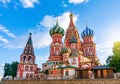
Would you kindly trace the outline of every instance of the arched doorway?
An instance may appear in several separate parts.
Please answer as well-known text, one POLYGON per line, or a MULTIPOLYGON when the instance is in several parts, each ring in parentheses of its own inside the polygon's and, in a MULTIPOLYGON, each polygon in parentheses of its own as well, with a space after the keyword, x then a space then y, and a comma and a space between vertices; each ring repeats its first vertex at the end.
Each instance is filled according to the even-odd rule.
POLYGON ((26 78, 29 78, 29 73, 26 73, 26 78))
POLYGON ((33 73, 31 73, 30 76, 30 78, 33 78, 33 73))

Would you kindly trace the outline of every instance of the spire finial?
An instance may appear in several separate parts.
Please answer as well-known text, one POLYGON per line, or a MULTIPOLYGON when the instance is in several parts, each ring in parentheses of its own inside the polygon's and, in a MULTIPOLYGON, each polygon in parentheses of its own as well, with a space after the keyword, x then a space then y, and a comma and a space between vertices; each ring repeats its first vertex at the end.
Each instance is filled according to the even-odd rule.
POLYGON ((88 28, 88 21, 86 21, 86 28, 88 28))
POLYGON ((71 12, 69 18, 70 16, 70 20, 74 19, 73 18, 73 14, 71 12))
POLYGON ((56 20, 56 25, 58 25, 58 17, 56 20))
POLYGON ((30 31, 29 35, 31 36, 32 34, 30 31))
POLYGON ((73 18, 73 14, 71 12, 69 16, 70 18, 69 28, 70 27, 74 27, 73 18))

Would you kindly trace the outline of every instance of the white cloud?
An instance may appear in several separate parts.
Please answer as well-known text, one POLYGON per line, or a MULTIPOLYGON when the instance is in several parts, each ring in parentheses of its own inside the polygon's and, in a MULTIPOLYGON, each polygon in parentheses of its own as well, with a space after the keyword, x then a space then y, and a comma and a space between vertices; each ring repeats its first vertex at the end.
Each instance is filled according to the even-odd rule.
POLYGON ((36 56, 36 62, 40 68, 41 66, 42 68, 42 65, 44 62, 45 64, 48 59, 49 55, 49 54, 45 55, 43 56, 45 57, 41 56, 36 56))
MULTIPOLYGON (((37 33, 36 30, 33 30, 32 33, 32 39, 34 48, 42 48, 50 45, 51 41, 51 36, 50 38, 49 32, 43 32, 45 31, 42 32, 38 31, 37 33)), ((21 35, 23 36, 18 36, 12 40, 8 43, 5 43, 1 46, 8 48, 24 48, 29 36, 30 35, 21 35)))
MULTIPOLYGON (((65 29, 65 31, 68 27, 70 19, 69 21, 69 18, 70 12, 66 12, 62 14, 62 15, 54 17, 53 15, 48 15, 44 16, 43 20, 40 22, 42 26, 46 27, 47 28, 51 28, 55 25, 57 18, 58 20, 59 25, 65 29)), ((74 21, 75 24, 78 19, 78 15, 75 15, 73 19, 74 21)))
POLYGON ((2 36, 0 36, 0 41, 4 42, 5 43, 9 43, 9 41, 5 38, 2 36))
MULTIPOLYGON (((109 24, 109 26, 107 26, 103 27, 103 31, 101 28, 101 31, 98 32, 102 32, 101 36, 102 38, 99 40, 100 39, 98 38, 95 39, 98 40, 100 41, 97 43, 97 53, 99 57, 101 62, 105 64, 105 59, 106 61, 107 57, 113 54, 112 51, 112 47, 113 49, 114 42, 119 41, 120 41, 120 37, 119 39, 120 35, 120 31, 119 33, 120 29, 120 25, 119 22, 114 22, 116 23, 109 24)), ((95 32, 98 34, 100 33, 95 32)))
POLYGON ((21 5, 21 4, 17 2, 14 2, 13 8, 16 10, 19 8, 17 7, 21 5))
POLYGON ((0 81, 2 79, 1 75, 0 77, 0 81))
POLYGON ((24 8, 34 8, 34 4, 37 3, 38 5, 39 1, 40 0, 20 0, 21 3, 24 8))
POLYGON ((106 60, 108 56, 112 55, 112 53, 113 43, 111 42, 102 42, 98 44, 97 45, 96 47, 97 55, 99 58, 101 63, 104 64, 105 64, 105 60, 106 60))
POLYGON ((37 26, 36 29, 34 27, 33 30, 29 30, 29 32, 33 32, 32 33, 33 44, 35 48, 42 48, 50 45, 52 39, 51 38, 49 34, 49 30, 44 30, 45 28, 41 28, 41 26, 37 26), (43 29, 43 30, 42 30, 42 29, 43 29))
POLYGON ((33 40, 34 46, 35 48, 39 48, 49 46, 51 42, 51 38, 49 34, 49 32, 40 32, 36 34, 34 34, 33 40))
POLYGON ((48 57, 50 55, 44 56, 44 59, 43 56, 36 56, 36 60, 39 61, 47 61, 48 59, 48 57))
POLYGON ((68 5, 64 3, 66 2, 62 1, 62 3, 63 7, 67 7, 68 5))
POLYGON ((54 24, 55 26, 56 17, 55 17, 51 15, 48 15, 44 16, 43 20, 39 23, 42 23, 40 24, 47 28, 49 28, 53 27, 54 24))
POLYGON ((0 67, 4 67, 5 64, 0 64, 0 67))
POLYGON ((15 35, 5 28, 4 26, 0 25, 0 31, 4 32, 4 33, 13 38, 15 38, 15 35))
POLYGON ((0 2, 3 4, 0 6, 4 7, 7 7, 7 4, 11 2, 11 0, 0 0, 0 2))
MULTIPOLYGON (((28 30, 28 32, 32 32, 32 34, 33 44, 34 48, 42 48, 50 45, 52 39, 51 38, 49 34, 49 29, 47 28, 50 28, 54 26, 56 22, 56 19, 59 18, 58 20, 61 27, 62 27, 66 30, 68 28, 69 20, 69 16, 70 12, 66 12, 62 14, 62 15, 54 17, 55 16, 47 15, 45 16, 42 21, 40 21, 41 24, 37 25, 38 26, 32 29, 34 30, 28 30), (42 25, 43 28, 41 30, 41 25, 42 25)), ((23 35, 21 36, 15 36, 17 37, 13 39, 8 43, 3 44, 4 47, 9 48, 24 48, 29 36, 30 35, 23 35)), ((74 22, 76 22, 78 18, 77 15, 75 15, 74 20, 74 22)))
POLYGON ((2 46, 6 48, 21 48, 25 47, 25 45, 27 41, 28 37, 25 35, 21 35, 23 36, 15 36, 17 37, 9 41, 9 43, 4 43, 0 46, 2 46))
POLYGON ((69 0, 69 3, 73 3, 74 5, 83 3, 84 2, 88 2, 90 0, 69 0))
POLYGON ((4 3, 5 4, 10 2, 12 0, 0 0, 0 2, 4 3))
MULTIPOLYGON (((8 30, 2 25, 0 25, 0 32, 2 32, 9 36, 10 37, 15 38, 16 36, 8 30)), ((4 37, 5 36, 0 35, 0 41, 4 42, 0 44, 1 45, 7 44, 10 43, 9 40, 4 37)))

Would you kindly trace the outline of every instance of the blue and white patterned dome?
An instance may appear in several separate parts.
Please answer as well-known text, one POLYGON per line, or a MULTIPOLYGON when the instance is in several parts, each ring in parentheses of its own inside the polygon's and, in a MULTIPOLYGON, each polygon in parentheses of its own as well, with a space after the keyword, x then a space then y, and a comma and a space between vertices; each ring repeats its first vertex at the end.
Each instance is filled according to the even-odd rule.
POLYGON ((81 33, 82 38, 84 38, 86 36, 94 36, 94 34, 93 30, 89 29, 86 25, 86 29, 81 33))

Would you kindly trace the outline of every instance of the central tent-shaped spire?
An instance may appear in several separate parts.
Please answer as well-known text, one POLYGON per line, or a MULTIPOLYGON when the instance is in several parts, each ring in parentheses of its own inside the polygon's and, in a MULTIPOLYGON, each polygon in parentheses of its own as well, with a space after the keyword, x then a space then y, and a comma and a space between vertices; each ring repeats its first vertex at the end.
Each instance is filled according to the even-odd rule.
POLYGON ((70 17, 70 20, 69 27, 73 27, 74 29, 75 26, 73 20, 73 14, 71 13, 69 17, 70 17))
POLYGON ((77 49, 80 49, 81 45, 79 34, 74 24, 73 20, 74 16, 73 18, 74 15, 72 13, 69 15, 70 21, 68 28, 66 32, 65 41, 64 40, 65 46, 69 47, 70 45, 70 39, 73 37, 75 37, 77 41, 77 47, 78 45, 77 49))
POLYGON ((29 33, 29 37, 25 47, 24 50, 23 54, 30 55, 34 56, 34 51, 32 41, 32 33, 29 33))

